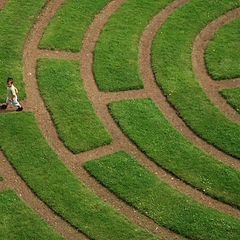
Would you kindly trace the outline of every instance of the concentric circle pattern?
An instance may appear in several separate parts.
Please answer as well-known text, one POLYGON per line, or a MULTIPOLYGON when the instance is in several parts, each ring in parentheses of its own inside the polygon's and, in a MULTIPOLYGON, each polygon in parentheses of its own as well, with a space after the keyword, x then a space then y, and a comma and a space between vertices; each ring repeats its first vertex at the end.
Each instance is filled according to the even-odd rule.
POLYGON ((111 240, 171 239, 240 240, 240 110, 239 95, 240 80, 236 69, 230 62, 239 57, 233 54, 239 32, 240 2, 236 0, 97 0, 52 0, 46 1, 28 0, 0 0, 0 100, 3 104, 5 100, 6 77, 14 77, 14 86, 19 89, 18 96, 25 109, 19 113, 12 106, 0 110, 0 239, 84 239, 111 240), (224 59, 224 52, 229 60, 224 59))

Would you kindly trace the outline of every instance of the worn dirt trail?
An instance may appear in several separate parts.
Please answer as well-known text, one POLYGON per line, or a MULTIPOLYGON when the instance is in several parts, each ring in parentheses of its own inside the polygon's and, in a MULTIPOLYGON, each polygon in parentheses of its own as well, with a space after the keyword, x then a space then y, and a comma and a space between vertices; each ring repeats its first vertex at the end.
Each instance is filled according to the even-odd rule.
MULTIPOLYGON (((156 84, 152 71, 150 53, 153 39, 157 31, 161 25, 174 10, 188 0, 176 0, 154 17, 150 23, 145 29, 141 38, 139 48, 139 58, 140 70, 144 83, 144 89, 119 92, 115 93, 105 93, 98 90, 92 71, 93 57, 92 53, 102 28, 109 18, 125 0, 114 0, 105 6, 95 18, 85 34, 80 53, 73 53, 43 50, 38 50, 38 45, 41 38, 47 25, 56 12, 58 8, 65 0, 51 0, 41 12, 29 33, 25 43, 23 55, 23 69, 24 79, 26 86, 27 98, 24 102, 25 109, 33 112, 37 120, 39 126, 50 145, 57 153, 59 157, 72 172, 94 192, 116 210, 123 214, 135 223, 156 235, 162 236, 162 239, 182 239, 181 237, 165 228, 161 227, 148 218, 139 213, 134 209, 111 193, 86 172, 81 165, 85 161, 103 156, 114 152, 123 149, 135 157, 145 166, 160 178, 169 183, 180 191, 200 202, 206 205, 225 212, 236 217, 240 217, 240 211, 228 205, 213 199, 185 183, 166 171, 162 169, 144 155, 121 131, 110 115, 106 104, 110 102, 122 99, 151 97, 175 128, 179 131, 188 139, 205 151, 222 161, 240 170, 240 161, 225 154, 204 141, 193 133, 177 115, 175 111, 168 103, 156 84), (46 109, 39 93, 36 75, 36 69, 37 59, 42 57, 53 58, 74 59, 80 61, 80 70, 86 91, 93 104, 97 114, 115 140, 112 144, 94 149, 83 153, 74 154, 67 149, 59 138, 50 115, 46 109)), ((62 234, 61 230, 66 226, 64 231, 67 239, 87 239, 85 236, 78 232, 58 217, 34 195, 20 178, 12 167, 2 154, 0 156, 1 165, 0 172, 3 173, 4 181, 0 183, 0 189, 15 186, 10 182, 19 181, 19 188, 15 190, 27 204, 40 214, 45 220, 52 219, 48 222, 54 229, 62 234)), ((224 80, 224 85, 226 82, 235 86, 239 79, 228 81, 224 80)), ((195 66, 197 70, 194 68, 196 75, 199 68, 202 72, 202 66, 195 66)), ((213 27, 209 32, 212 34, 216 31, 213 27)), ((212 25, 220 27, 218 22, 212 25)), ((228 19, 236 13, 229 14, 228 19)), ((197 51, 203 48, 196 46, 197 51)), ((211 85, 207 85, 203 88, 210 88, 211 85)), ((199 45, 202 46, 201 40, 199 45)))
POLYGON ((212 78, 208 75, 208 71, 205 65, 204 54, 207 47, 208 43, 215 32, 224 24, 240 16, 240 8, 238 8, 228 12, 212 22, 203 29, 198 35, 195 40, 193 45, 192 60, 194 70, 198 79, 204 90, 208 96, 221 111, 232 120, 240 124, 240 114, 235 111, 226 101, 219 93, 219 90, 223 88, 228 88, 240 86, 240 79, 236 78, 237 79, 229 79, 218 81, 210 79, 212 78))
MULTIPOLYGON (((151 161, 142 153, 138 149, 121 131, 110 115, 106 104, 111 101, 125 98, 152 97, 157 104, 163 109, 167 109, 173 113, 168 120, 174 119, 181 128, 189 132, 188 137, 198 138, 185 125, 177 116, 175 112, 167 103, 161 92, 154 81, 145 81, 146 87, 141 90, 135 90, 116 93, 105 93, 98 90, 92 71, 93 57, 92 52, 98 39, 101 30, 105 23, 112 14, 121 4, 123 0, 111 1, 95 18, 86 32, 83 40, 81 52, 79 53, 53 52, 45 50, 38 50, 37 47, 44 30, 47 21, 45 16, 40 17, 38 22, 35 25, 35 30, 28 35, 29 40, 25 47, 24 56, 24 74, 27 80, 26 85, 28 96, 26 103, 27 109, 33 111, 37 119, 39 125, 44 135, 50 144, 69 168, 87 185, 98 195, 109 203, 113 207, 121 204, 122 206, 120 211, 133 221, 141 218, 140 216, 132 218, 132 214, 129 215, 129 207, 122 202, 106 189, 103 187, 80 166, 85 161, 111 153, 121 149, 125 150, 136 158, 160 178, 168 182, 176 188, 200 202, 208 206, 213 207, 232 215, 238 217, 240 216, 238 210, 228 205, 215 200, 198 191, 159 167, 151 161), (59 57, 69 59, 80 60, 80 70, 86 91, 93 104, 97 114, 114 139, 113 143, 84 153, 80 153, 75 155, 70 152, 59 139, 55 127, 52 122, 49 114, 44 105, 37 88, 37 82, 35 70, 36 68, 36 61, 39 56, 44 57, 59 57), (29 92, 28 88, 34 86, 35 91, 29 92), (162 107, 163 102, 166 104, 162 107), (158 101, 161 97, 162 101, 158 101)), ((177 7, 186 2, 186 0, 176 0, 164 10, 160 12, 146 28, 148 33, 144 31, 143 36, 154 32, 153 25, 155 28, 155 33, 161 24, 177 7)), ((234 159, 230 164, 238 167, 238 161, 234 159)), ((145 72, 147 64, 140 68, 145 72)), ((148 225, 145 223, 141 225, 147 227, 148 225)), ((140 44, 140 53, 143 47, 140 44)), ((146 40, 141 39, 141 44, 146 40)), ((146 46, 151 47, 147 42, 146 46)), ((151 229, 151 223, 150 222, 149 229, 151 229)), ((229 156, 226 156, 229 161, 229 156)), ((140 65, 142 64, 140 59, 140 65)))
MULTIPOLYGON (((17 173, 13 167, 0 150, 0 172, 3 178, 3 181, 0 181, 0 190, 8 189, 10 188, 15 190, 18 195, 24 202, 44 219, 53 229, 59 233, 64 237, 69 240, 80 240, 89 239, 85 235, 81 233, 77 230, 71 225, 64 220, 53 211, 42 201, 38 198, 35 194, 22 179, 17 173)), ((15 110, 15 108, 10 107, 4 111, 0 110, 0 113, 7 112, 11 112, 15 110)), ((0 10, 7 2, 7 0, 2 0, 0 3, 0 10)), ((55 13, 60 4, 64 1, 59 1, 58 5, 56 4, 53 10, 55 13)), ((48 4, 42 11, 45 11, 49 6, 48 4)))

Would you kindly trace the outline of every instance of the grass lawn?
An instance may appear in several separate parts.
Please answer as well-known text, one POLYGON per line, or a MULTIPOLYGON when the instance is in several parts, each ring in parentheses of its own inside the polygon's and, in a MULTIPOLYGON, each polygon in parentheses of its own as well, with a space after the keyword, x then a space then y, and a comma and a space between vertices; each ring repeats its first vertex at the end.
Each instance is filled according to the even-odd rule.
POLYGON ((140 75, 138 62, 139 40, 144 29, 153 17, 163 8, 173 1, 173 0, 127 0, 117 10, 109 19, 102 30, 101 34, 94 50, 94 64, 93 68, 97 84, 100 90, 105 91, 117 91, 143 88, 143 83, 140 75))
POLYGON ((0 140, 0 146, 6 156, 18 173, 39 198, 47 204, 50 208, 75 227, 92 239, 106 240, 107 239, 121 240, 134 239, 158 239, 139 227, 130 222, 127 218, 114 210, 106 203, 89 190, 89 188, 82 184, 74 174, 67 168, 50 147, 43 136, 32 113, 30 112, 23 112, 19 113, 0 114, 0 127, 1 131, 0 140))
POLYGON ((123 131, 145 154, 162 167, 166 169, 181 179, 207 194, 222 201, 230 204, 240 209, 240 171, 237 170, 221 162, 204 152, 180 134, 167 120, 151 99, 147 98, 148 99, 139 99, 123 100, 116 102, 109 103, 109 108, 112 115, 123 131))
POLYGON ((95 177, 118 196, 147 216, 151 218, 157 223, 166 227, 190 239, 215 240, 239 239, 240 233, 240 220, 211 208, 205 206, 193 200, 175 189, 160 179, 144 167, 138 163, 138 161, 122 150, 113 154, 105 156, 101 158, 84 163, 84 167, 95 177))
POLYGON ((6 79, 11 76, 15 81, 14 85, 18 88, 19 92, 19 98, 22 99, 26 97, 24 86, 22 71, 22 54, 25 41, 27 35, 36 17, 42 8, 49 0, 41 0, 43 1, 35 0, 12 0, 8 1, 0 12, 0 78, 0 102, 5 102, 6 98, 6 79))
POLYGON ((42 48, 52 49, 52 50, 56 49, 75 52, 79 52, 81 48, 82 42, 83 37, 88 27, 94 18, 94 16, 111 0, 66 0, 59 9, 47 27, 45 32, 40 42, 39 47, 42 48))
POLYGON ((152 48, 152 60, 153 68, 157 82, 167 97, 168 101, 176 108, 179 114, 190 128, 202 138, 228 154, 240 158, 240 126, 227 118, 211 101, 205 93, 197 80, 192 67, 192 45, 198 33, 209 23, 227 11, 240 6, 239 0, 220 0, 212 1, 192 0, 177 9, 163 24, 155 37, 152 48))
POLYGON ((113 139, 107 131, 96 114, 91 102, 88 98, 84 88, 83 82, 80 78, 79 66, 79 62, 72 60, 72 61, 60 59, 38 59, 37 74, 39 85, 39 89, 46 106, 50 112, 55 125, 56 125, 59 136, 67 147, 73 152, 76 153, 89 150, 97 147, 111 143, 113 139))
POLYGON ((9 190, 0 191, 0 211, 1 215, 0 220, 0 235, 1 240, 8 240, 12 239, 23 240, 30 239, 47 240, 51 239, 52 240, 61 240, 65 239, 57 233, 42 219, 18 197, 16 193, 11 189, 7 189, 9 190))
POLYGON ((220 79, 229 79, 236 78, 240 77, 240 67, 239 69, 240 61, 240 52, 235 50, 240 48, 240 17, 230 22, 223 25, 214 35, 210 41, 206 50, 205 57, 206 64, 208 71, 212 78, 217 80, 220 79))
POLYGON ((227 100, 227 104, 228 102, 239 114, 240 112, 240 87, 234 87, 236 88, 232 88, 222 89, 220 92, 220 94, 227 100))

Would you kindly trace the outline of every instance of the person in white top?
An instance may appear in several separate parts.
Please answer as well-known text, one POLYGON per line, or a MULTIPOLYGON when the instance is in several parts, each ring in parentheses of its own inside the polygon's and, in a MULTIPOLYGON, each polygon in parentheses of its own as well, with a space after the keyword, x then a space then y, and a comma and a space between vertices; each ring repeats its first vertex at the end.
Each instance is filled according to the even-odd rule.
POLYGON ((17 88, 14 87, 13 82, 14 80, 12 78, 8 78, 7 81, 7 95, 6 104, 1 106, 2 109, 6 109, 8 106, 8 104, 13 104, 13 106, 18 107, 16 111, 22 111, 23 109, 22 105, 18 102, 17 95, 18 91, 17 88))

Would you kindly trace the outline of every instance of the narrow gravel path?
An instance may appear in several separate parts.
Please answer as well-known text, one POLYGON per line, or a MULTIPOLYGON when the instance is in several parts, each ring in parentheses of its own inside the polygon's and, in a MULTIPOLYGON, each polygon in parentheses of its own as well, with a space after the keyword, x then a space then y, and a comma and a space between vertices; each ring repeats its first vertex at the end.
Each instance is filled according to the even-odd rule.
MULTIPOLYGON (((78 231, 49 208, 49 207, 38 198, 16 172, 13 167, 6 158, 0 150, 0 172, 3 177, 3 181, 0 181, 0 190, 11 188, 15 190, 18 195, 24 202, 44 219, 53 229, 59 233, 64 237, 69 240, 80 240, 89 239, 83 234, 78 231)), ((0 110, 0 113, 4 112, 8 112, 15 111, 15 108, 9 107, 10 108, 4 111, 0 110)), ((7 1, 0 1, 0 8, 4 6, 7 1)), ((43 12, 44 11, 47 7, 43 8, 43 12)))
POLYGON ((1 8, 5 7, 3 6, 9 1, 7 0, 1 0, 0 3, 0 11, 1 9, 1 8))
MULTIPOLYGON (((135 90, 116 93, 105 93, 98 90, 92 71, 93 57, 92 52, 98 39, 101 30, 105 23, 112 14, 125 0, 117 0, 111 2, 97 15, 85 34, 80 54, 76 53, 72 53, 43 51, 38 50, 37 47, 48 21, 49 14, 42 14, 29 35, 26 44, 24 54, 24 75, 26 80, 26 88, 28 95, 26 103, 27 109, 33 111, 40 127, 47 140, 67 166, 82 181, 92 189, 95 193, 106 201, 113 207, 125 215, 134 222, 147 229, 151 232, 155 232, 156 226, 153 227, 153 222, 140 214, 123 202, 117 198, 87 173, 81 166, 84 161, 98 157, 123 149, 135 157, 159 177, 194 199, 208 206, 213 207, 239 218, 240 214, 238 210, 228 205, 215 200, 186 184, 169 173, 163 170, 151 161, 143 154, 137 148, 121 131, 110 115, 106 104, 111 101, 125 98, 148 97, 152 97, 157 104, 162 107, 162 102, 158 102, 161 96, 166 106, 166 101, 158 87, 157 88, 154 81, 149 81, 143 90, 135 90), (107 146, 97 148, 93 150, 75 155, 68 151, 59 139, 54 125, 48 112, 45 107, 37 89, 36 68, 36 61, 40 54, 41 57, 58 57, 70 59, 75 59, 80 61, 80 70, 86 91, 93 104, 97 114, 114 139, 113 143, 107 146), (34 86, 34 92, 29 90, 34 86)), ((161 24, 177 7, 186 2, 186 0, 177 0, 170 5, 156 16, 158 26, 153 22, 148 25, 149 32, 154 32, 151 26, 155 26, 155 32, 161 24)), ((169 105, 165 107, 174 113, 171 117, 177 121, 180 120, 173 109, 169 105)), ((196 140, 197 137, 185 125, 184 123, 180 121, 181 127, 187 129, 196 140)), ((165 230, 167 235, 169 232, 167 229, 158 227, 160 236, 165 230)), ((234 159, 232 165, 236 166, 238 162, 234 159)), ((151 43, 145 45, 151 47, 151 43)))
POLYGON ((7 161, 1 151, 0 154, 0 171, 4 179, 4 180, 0 182, 0 190, 11 188, 15 190, 18 195, 24 202, 44 219, 53 229, 59 233, 64 237, 69 240, 79 240, 90 239, 86 237, 86 236, 79 232, 54 212, 34 194, 31 190, 16 172, 13 168, 11 164, 7 161))
POLYGON ((232 120, 240 124, 240 114, 235 111, 226 101, 219 93, 219 89, 224 88, 240 86, 240 79, 223 80, 221 81, 212 80, 208 73, 207 69, 205 65, 204 54, 209 41, 213 35, 218 29, 222 27, 222 25, 240 16, 240 8, 238 8, 228 12, 212 22, 203 29, 198 35, 194 42, 192 56, 193 67, 197 77, 204 90, 208 96, 221 111, 232 120))
MULTIPOLYGON (((149 25, 145 27, 140 43, 139 60, 140 70, 144 83, 144 89, 140 90, 134 90, 115 93, 105 93, 98 90, 92 71, 93 57, 92 53, 102 28, 109 18, 125 0, 114 0, 105 6, 102 10, 95 18, 86 33, 83 40, 82 49, 80 53, 72 53, 43 50, 38 50, 38 45, 41 38, 47 25, 56 12, 58 8, 65 0, 51 0, 41 12, 29 33, 24 47, 23 58, 23 69, 24 79, 26 86, 27 98, 24 102, 25 110, 33 111, 39 126, 47 140, 52 147, 57 153, 59 157, 72 172, 94 192, 115 209, 126 216, 133 222, 146 229, 151 233, 164 237, 161 239, 183 239, 180 236, 158 225, 148 218, 144 216, 128 205, 106 189, 87 173, 81 165, 85 161, 103 156, 114 152, 123 149, 135 157, 145 166, 160 178, 169 183, 180 191, 200 202, 208 206, 218 209, 236 217, 240 217, 240 211, 226 204, 220 202, 209 197, 185 183, 166 171, 162 169, 144 155, 121 131, 110 115, 106 104, 110 102, 122 99, 151 97, 174 127, 179 131, 188 139, 202 149, 218 159, 240 170, 240 161, 223 153, 207 143, 193 133, 177 115, 175 111, 168 103, 157 85, 152 72, 150 53, 153 39, 160 26, 175 9, 186 2, 188 0, 176 0, 153 18, 149 25), (112 144, 74 155, 68 150, 60 140, 54 126, 50 115, 46 109, 39 93, 36 75, 36 67, 37 59, 42 57, 53 58, 74 59, 80 61, 81 78, 83 79, 86 91, 93 104, 97 114, 115 140, 112 144)), ((84 235, 78 232, 54 213, 32 193, 2 154, 0 154, 0 172, 3 173, 4 181, 0 182, 0 189, 4 189, 10 187, 14 188, 20 197, 41 216, 57 231, 68 239, 87 239, 84 235)), ((240 83, 240 79, 219 81, 218 85, 210 79, 206 81, 206 74, 202 78, 198 76, 198 71, 203 71, 204 63, 200 66, 196 66, 194 61, 198 61, 204 57, 199 57, 199 48, 204 53, 206 46, 202 42, 198 43, 197 38, 194 44, 193 57, 193 61, 194 69, 204 89, 208 89, 215 97, 218 88, 229 86, 236 86, 240 83)), ((211 35, 224 23, 215 22, 212 23, 214 27, 206 31, 211 35)), ((235 13, 227 15, 227 22, 235 13)), ((201 34, 200 39, 209 39, 209 35, 203 38, 201 34)), ((3 6, 5 1, 1 1, 0 6, 3 6)), ((236 15, 240 15, 238 11, 236 15)))

